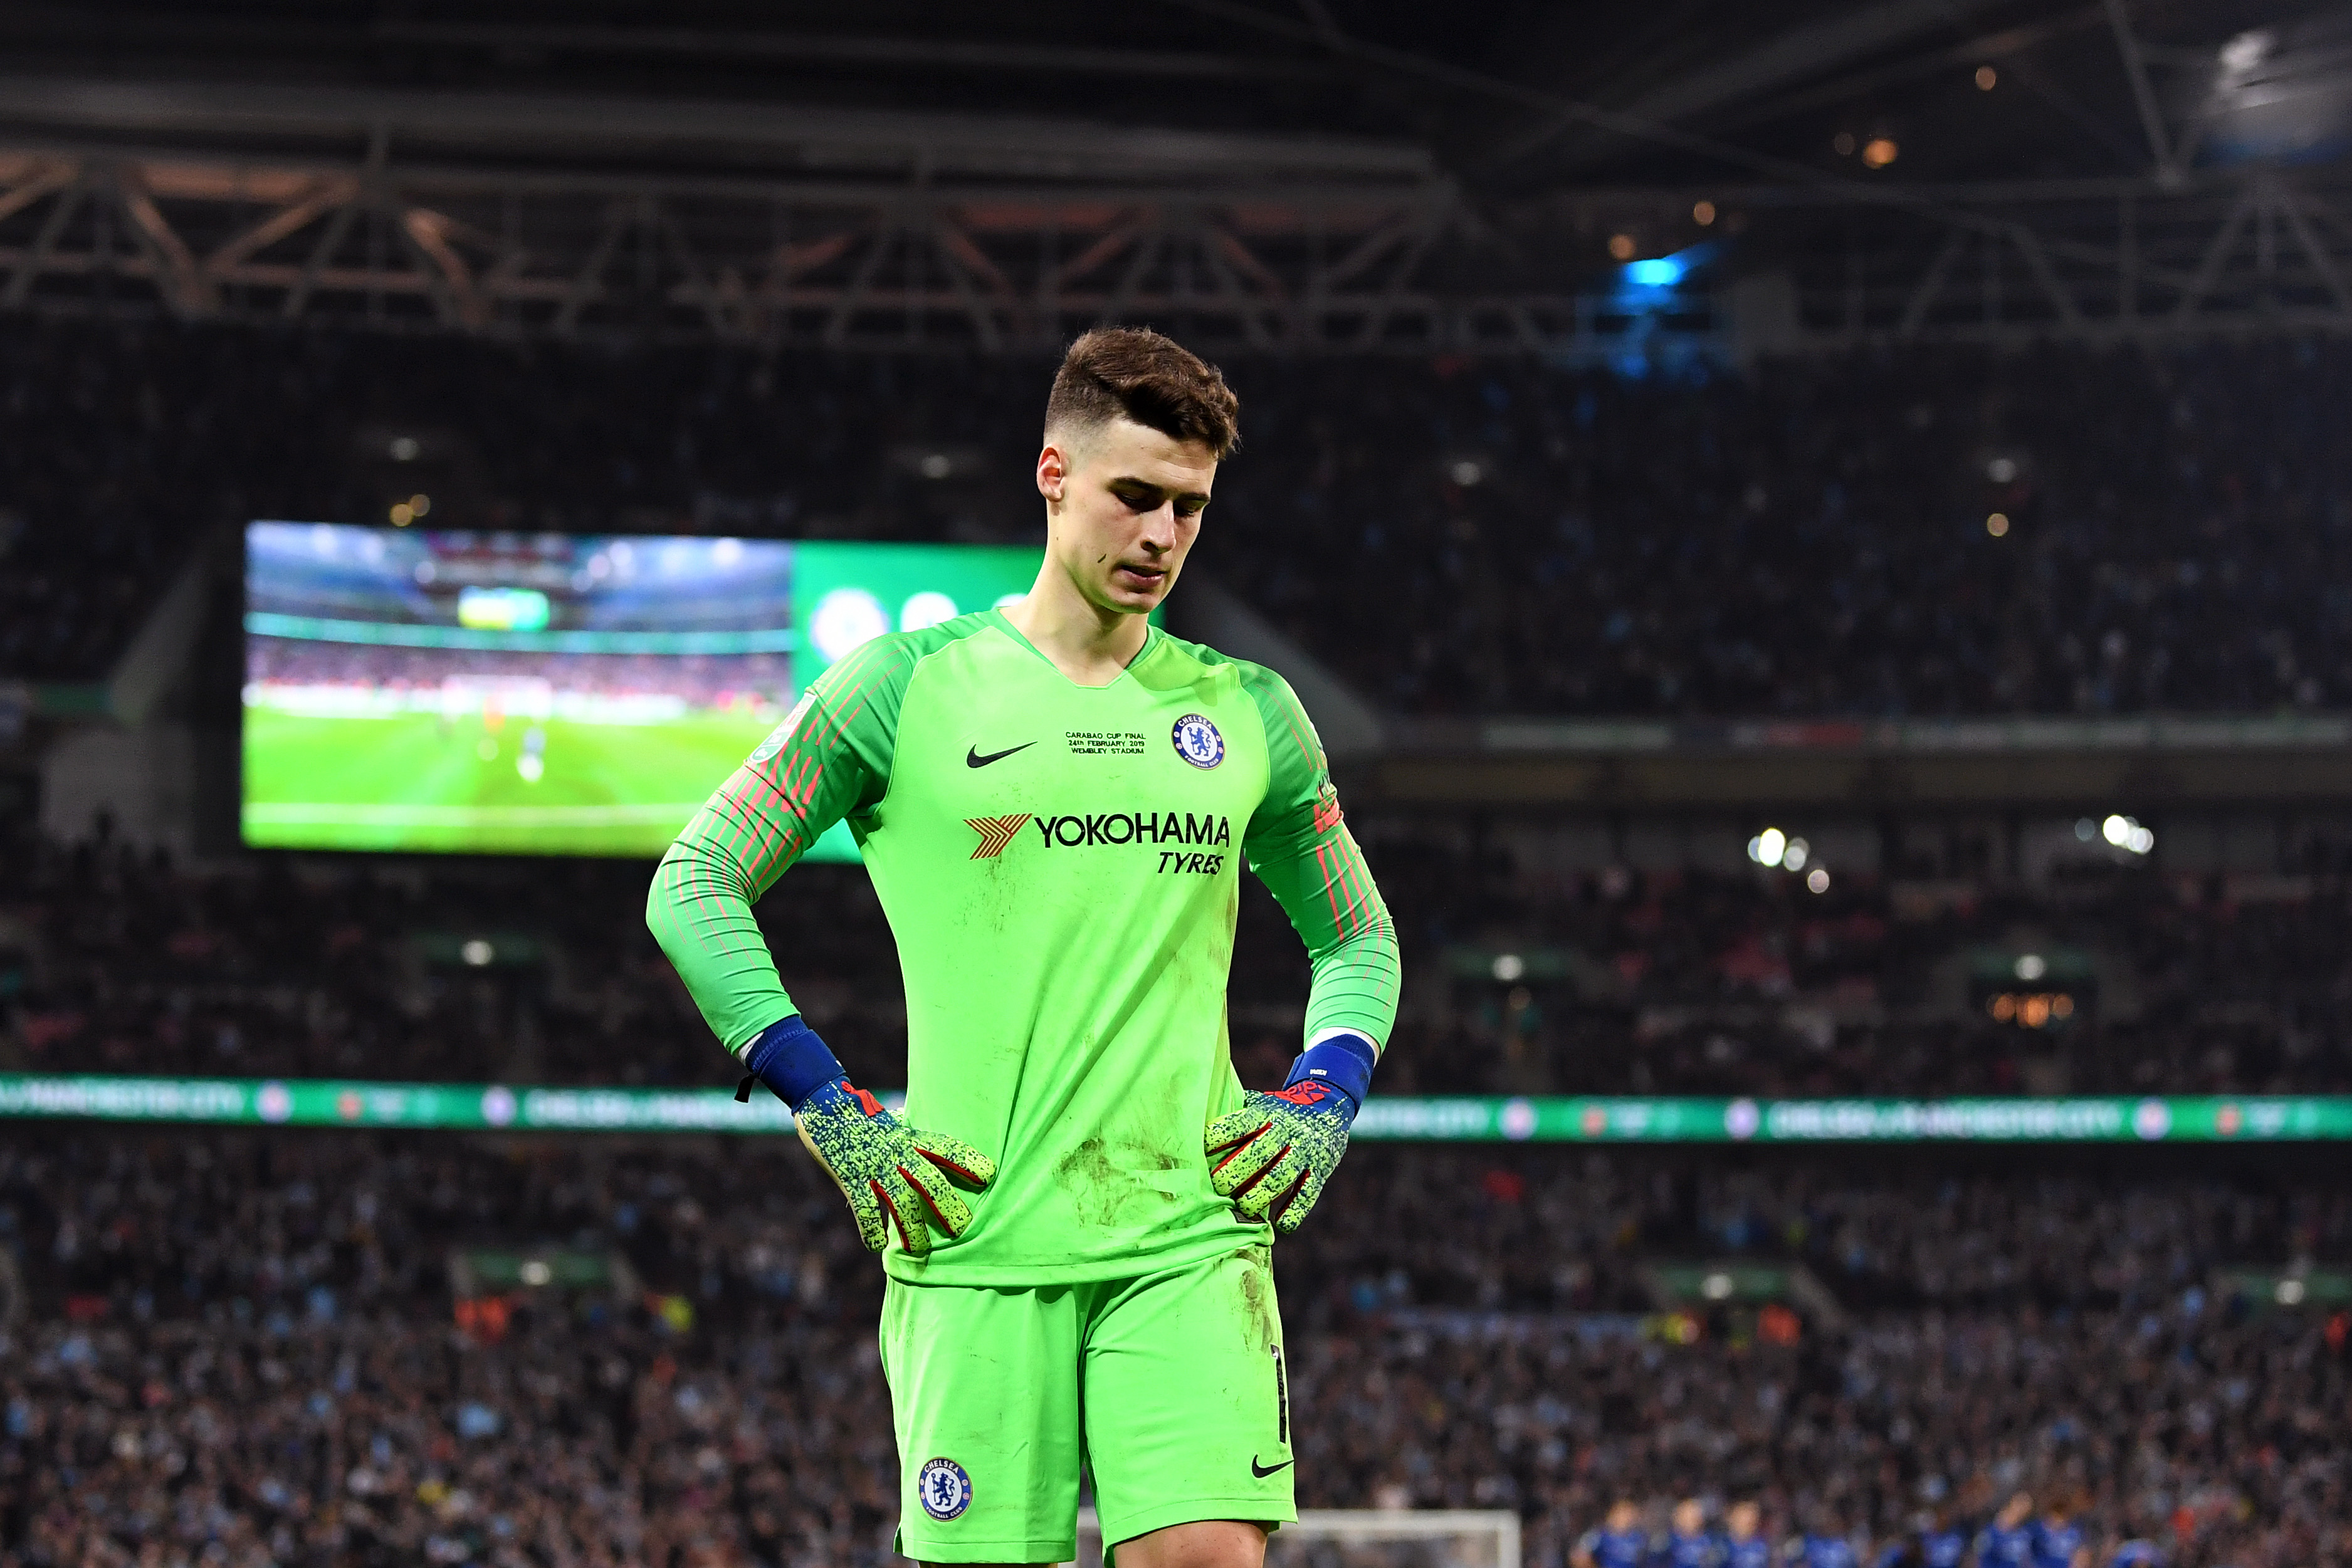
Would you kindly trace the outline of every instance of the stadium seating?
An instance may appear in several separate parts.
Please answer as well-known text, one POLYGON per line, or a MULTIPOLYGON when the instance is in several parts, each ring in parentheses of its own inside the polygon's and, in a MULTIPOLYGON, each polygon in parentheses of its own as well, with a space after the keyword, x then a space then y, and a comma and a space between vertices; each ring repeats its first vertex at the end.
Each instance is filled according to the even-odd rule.
MULTIPOLYGON (((2313 345, 1775 363, 1696 384, 1458 362, 1234 363, 1249 424, 1199 559, 1397 714, 1923 714, 2352 706, 2342 563, 2352 492, 2314 425, 2352 356, 2313 345)), ((2341 1561, 2347 1314, 2231 1290, 2219 1271, 2341 1258, 2352 1230, 2340 1194, 2261 1166, 2066 1165, 2023 1176, 1940 1155, 1895 1175, 1823 1158, 1446 1152, 1367 1145, 1283 1263, 1307 1504, 1516 1508, 1531 1563, 1556 1565, 1613 1499, 1760 1498, 1780 1531, 1826 1515, 1880 1542, 1931 1507, 1978 1517, 2013 1487, 2087 1497, 2095 1538, 2152 1533, 2179 1564, 2341 1561), (1663 1309, 1655 1270, 1713 1258, 1799 1270, 1822 1291, 1772 1321, 1741 1308, 1663 1309)), ((100 1133, 16 1125, 0 1144, 0 1240, 31 1311, 0 1324, 0 1568, 102 1562, 866 1563, 888 1555, 894 1456, 868 1333, 877 1276, 791 1147, 100 1133), (550 1248, 591 1262, 593 1288, 476 1281, 482 1261, 550 1248)), ((1533 870, 1364 821, 1412 979, 1382 1092, 1756 1095, 2347 1092, 2342 857, 2322 852, 2259 878, 2116 869, 2035 885, 1841 873, 1822 895, 1788 876, 1533 870)), ((97 678, 197 540, 257 515, 370 520, 413 484, 449 525, 974 538, 1026 534, 1036 365, 560 350, 16 319, 0 324, 0 677, 97 678)), ((642 925, 638 862, 243 860, 192 869, 107 842, 45 844, 0 823, 0 1070, 709 1086, 733 1077, 642 925)), ((802 1004, 866 1082, 904 1075, 889 930, 854 868, 806 866, 761 912, 802 1004)), ((1272 903, 1246 880, 1231 1018, 1245 1079, 1277 1080, 1292 1051, 1306 969, 1272 903)))
MULTIPOLYGON (((1225 367, 1245 402, 1245 444, 1225 476, 1197 561, 1237 585, 1375 702, 1396 712, 1674 715, 2230 712, 2352 706, 2351 475, 2330 421, 2352 376, 2352 349, 2308 342, 2189 347, 2159 355, 2052 349, 2005 358, 1957 350, 1766 363, 1750 374, 1645 381, 1473 361, 1235 361, 1225 367)), ((165 578, 206 532, 258 517, 374 523, 393 499, 436 491, 436 526, 677 530, 865 538, 1028 538, 1037 524, 1028 472, 1047 368, 1013 360, 775 358, 729 350, 594 350, 16 319, 0 329, 0 677, 84 680, 103 674, 165 578)))
MULTIPOLYGON (((33 1311, 0 1333, 0 1561, 45 1568, 92 1562, 614 1563, 865 1563, 888 1561, 896 1462, 870 1329, 880 1280, 810 1162, 787 1145, 713 1148, 283 1134, 102 1134, 51 1129, 0 1144, 0 1224, 33 1311), (514 1257, 592 1260, 594 1276, 485 1277, 514 1257)), ((2352 1210, 2262 1173, 2159 1177, 2126 1162, 2033 1176, 1947 1166, 1896 1179, 1822 1157, 1727 1166, 1679 1156, 1470 1155, 1366 1147, 1353 1155, 1310 1228, 1278 1250, 1294 1350, 1302 1505, 1517 1507, 1529 1520, 1526 1562, 1552 1564, 1613 1499, 1759 1498, 1780 1530, 1828 1511, 1882 1543, 1937 1504, 1977 1518, 2014 1490, 2084 1495, 2094 1540, 2155 1533, 2178 1565, 2340 1562, 2348 1315, 2340 1308, 2276 1310, 2216 1284, 2216 1269, 2343 1250, 2352 1210), (1828 1294, 1763 1314, 1660 1312, 1638 1284, 1645 1262, 1692 1255, 1806 1263, 1828 1294)))
MULTIPOLYGON (((1079 1568, 1105 1563, 1095 1485, 1132 1568, 2352 1568, 2352 90, 2345 7, 1979 4, 1069 5, 225 4, 14 6, 0 23, 0 1568, 898 1568, 901 1530, 990 1555, 1043 1557, 1013 1472, 1063 1462, 1035 1408, 1076 1398, 1079 1568), (1088 326, 1150 325, 1222 363, 1241 422, 1164 628, 1282 673, 1325 743, 1179 658, 1057 696, 1076 602, 1019 613, 1021 713, 963 684, 875 651, 1021 596, 1046 533, 1034 462, 1056 365, 1223 429, 1191 361, 1121 335, 1065 358, 1088 326), (887 1111, 996 1163, 969 1228, 889 1283, 835 1185, 891 1176, 887 1111), (1266 1429, 1180 1434, 1145 1390, 1131 1452, 1100 1417, 1130 1307, 1162 1340, 1244 1352, 1266 1429), (723 852, 661 923, 733 1035, 768 1026, 758 940, 857 1089, 788 1029, 744 1077, 646 926, 654 861, 690 816, 723 852), (965 1275, 1084 1318, 1076 1385, 1006 1368, 1008 1301, 927 1334, 895 1310, 965 1275), (909 1074, 908 985, 865 852, 898 916, 947 933, 957 1082, 909 1074), (1253 863, 1287 841, 1321 877, 1303 925, 1346 930, 1308 1026, 1308 956, 1253 863), (1244 1085, 1307 1100, 1250 1135, 1316 1189, 1228 1158, 1225 1048, 1244 1085), (1294 1236, 1233 1232, 1205 1183, 1313 1202, 1294 1236), (1314 1511, 1266 1544, 1235 1525, 1244 1439, 1253 1482, 1314 1511), (1225 988, 1143 917, 1234 937, 1225 988), (1340 800, 1396 929, 1394 954, 1335 828, 1340 800), (803 840, 782 818, 849 793, 861 810, 803 840), (1348 1080, 1356 1031, 1386 1030, 1368 1100, 1348 1080), (978 1436, 956 1378, 992 1371, 978 1436)), ((1079 461, 1056 542, 1111 532, 1141 496, 1079 461)))

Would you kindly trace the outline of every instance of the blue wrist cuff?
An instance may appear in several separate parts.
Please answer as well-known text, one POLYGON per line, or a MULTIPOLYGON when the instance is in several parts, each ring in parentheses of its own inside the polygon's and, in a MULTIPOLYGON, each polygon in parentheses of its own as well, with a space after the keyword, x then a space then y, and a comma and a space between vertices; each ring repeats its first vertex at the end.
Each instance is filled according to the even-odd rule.
POLYGON ((1348 1095, 1354 1106, 1360 1109, 1368 1092, 1370 1081, 1378 1059, 1378 1048, 1365 1036, 1342 1032, 1317 1040, 1295 1061, 1284 1087, 1290 1087, 1310 1078, 1328 1082, 1348 1095))
POLYGON ((797 1013, 783 1018, 761 1033, 741 1053, 742 1066, 796 1112, 810 1096, 825 1084, 845 1077, 845 1071, 828 1047, 797 1013))

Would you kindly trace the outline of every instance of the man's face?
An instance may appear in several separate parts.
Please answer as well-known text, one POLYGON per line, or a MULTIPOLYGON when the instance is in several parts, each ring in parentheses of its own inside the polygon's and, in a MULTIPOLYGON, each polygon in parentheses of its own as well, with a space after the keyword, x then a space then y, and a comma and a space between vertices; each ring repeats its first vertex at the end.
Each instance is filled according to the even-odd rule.
POLYGON ((1753 1538, 1759 1527, 1760 1511, 1755 1503, 1743 1501, 1734 1506, 1729 1512, 1727 1522, 1734 1537, 1742 1541, 1753 1538))
POLYGON ((1607 1518, 1608 1529, 1620 1532, 1629 1531, 1639 1521, 1639 1509, 1629 1500, 1619 1500, 1612 1505, 1607 1518))
POLYGON ((1211 495, 1218 462, 1204 443, 1180 440, 1123 419, 1071 435, 1054 432, 1040 455, 1036 483, 1049 502, 1049 552, 1084 598, 1099 609, 1131 614, 1148 613, 1164 600, 1179 575, 1211 495))
POLYGON ((2021 1492, 2013 1495, 2004 1506, 2000 1515, 2000 1522, 2007 1528, 2014 1528, 2022 1523, 2032 1513, 2032 1504, 2030 1495, 2021 1492))
POLYGON ((1686 1499, 1678 1503, 1675 1511, 1674 1521, 1675 1530, 1685 1537, 1695 1536, 1700 1533, 1704 1524, 1704 1511, 1700 1502, 1686 1499))

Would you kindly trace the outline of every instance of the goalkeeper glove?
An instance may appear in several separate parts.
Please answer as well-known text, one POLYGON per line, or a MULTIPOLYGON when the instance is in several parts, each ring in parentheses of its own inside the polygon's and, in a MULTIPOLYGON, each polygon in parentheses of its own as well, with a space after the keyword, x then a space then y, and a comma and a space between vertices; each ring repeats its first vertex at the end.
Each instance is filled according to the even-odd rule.
POLYGON ((833 1053, 796 1013, 780 1020, 758 1036, 741 1055, 748 1072, 738 1087, 737 1100, 747 1101, 752 1082, 764 1083, 792 1108, 802 1141, 840 1187, 852 1211, 861 1239, 868 1250, 882 1251, 894 1227, 903 1249, 911 1256, 925 1257, 931 1249, 930 1225, 953 1239, 971 1225, 971 1210, 950 1181, 981 1191, 994 1178, 993 1161, 957 1137, 913 1129, 897 1121, 869 1092, 856 1088, 833 1053))
POLYGON ((1234 1199, 1236 1211, 1246 1219, 1270 1222, 1279 1236, 1295 1234, 1345 1153, 1349 1127, 1365 1094, 1377 1057, 1377 1046, 1361 1035, 1343 1031, 1315 1042, 1295 1061, 1282 1092, 1249 1093, 1241 1107, 1213 1121, 1206 1130, 1207 1153, 1213 1160, 1212 1185, 1217 1195, 1234 1199))

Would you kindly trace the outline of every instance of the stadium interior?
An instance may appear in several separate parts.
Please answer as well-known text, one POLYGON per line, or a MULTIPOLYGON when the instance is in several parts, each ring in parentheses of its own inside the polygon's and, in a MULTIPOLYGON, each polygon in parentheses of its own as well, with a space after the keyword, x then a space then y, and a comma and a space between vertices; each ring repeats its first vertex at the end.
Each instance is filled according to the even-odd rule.
MULTIPOLYGON (((1351 1155, 1305 1229, 1277 1247, 1307 1524, 1275 1535, 1271 1563, 1579 1568, 1674 1563, 1675 1507, 1759 1505, 1776 1563, 2262 1568, 2352 1563, 2352 12, 2312 0, 1693 0, 1663 8, 1246 0, 921 5, 40 4, 0 0, 0 1568, 439 1563, 502 1568, 779 1568, 895 1562, 898 1463, 873 1328, 883 1277, 784 1115, 733 1101, 737 1075, 645 925, 652 859, 829 660, 1025 587, 1044 537, 1030 462, 1060 352, 1096 324, 1153 325, 1219 364, 1244 412, 1167 627, 1282 673, 1311 715, 1402 944, 1404 1001, 1351 1155), (2032 1558, 1979 1537, 2021 1495, 2032 1558), (1610 1557, 1620 1504, 1655 1546, 1610 1557)), ((907 1017, 889 923, 844 836, 791 872, 758 912, 795 999, 862 1083, 904 1084, 907 1017)), ((1244 876, 1227 1021, 1242 1082, 1276 1088, 1299 1044, 1307 966, 1272 897, 1244 876)))

